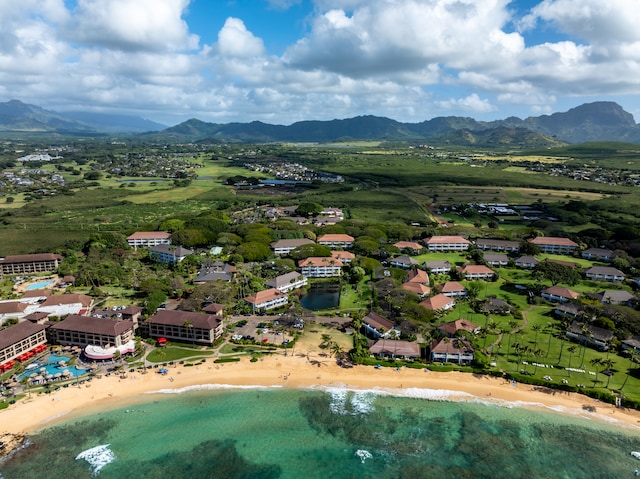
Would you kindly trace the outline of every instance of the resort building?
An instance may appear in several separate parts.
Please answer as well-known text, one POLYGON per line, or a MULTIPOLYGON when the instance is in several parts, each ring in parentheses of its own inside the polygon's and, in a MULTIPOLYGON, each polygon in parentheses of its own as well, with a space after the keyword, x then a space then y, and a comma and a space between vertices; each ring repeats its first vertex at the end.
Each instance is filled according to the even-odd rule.
POLYGON ((468 341, 458 338, 444 338, 440 340, 436 340, 432 343, 430 356, 432 361, 445 363, 446 362, 461 364, 470 364, 474 358, 474 350, 468 341))
POLYGON ((300 260, 298 264, 301 269, 301 272, 304 276, 312 278, 323 277, 334 277, 341 276, 343 264, 340 260, 336 260, 330 257, 310 257, 304 260, 300 260))
POLYGON ((28 274, 55 271, 58 267, 63 259, 61 255, 50 253, 45 253, 41 254, 32 254, 8 256, 0 260, 0 274, 5 275, 11 275, 28 274))
POLYGON ((433 311, 444 311, 450 309, 454 307, 456 303, 454 299, 447 296, 443 294, 438 294, 428 298, 419 303, 419 305, 428 310, 433 311))
POLYGON ((437 290, 445 296, 452 298, 462 298, 466 297, 468 293, 466 287, 460 283, 456 281, 449 281, 445 283, 437 286, 437 290))
POLYGON ((19 319, 23 317, 30 313, 26 309, 30 306, 23 302, 15 300, 9 300, 5 301, 0 301, 0 327, 9 319, 15 318, 19 319))
POLYGON ((593 266, 585 270, 584 273, 586 279, 594 281, 615 282, 622 282, 625 278, 624 273, 616 268, 604 266, 593 266))
POLYGON ((206 314, 174 310, 159 310, 152 317, 147 320, 147 324, 149 336, 156 339, 162 338, 186 342, 191 342, 211 346, 223 333, 223 322, 221 317, 211 314, 206 314))
POLYGON ((611 249, 595 248, 589 248, 581 252, 581 257, 585 259, 597 261, 609 262, 614 259, 614 253, 611 249))
POLYGON ((559 237, 536 237, 527 241, 538 246, 544 253, 555 254, 572 254, 577 250, 578 244, 567 238, 559 237))
POLYGON ((508 266, 509 260, 508 256, 505 254, 497 254, 484 254, 483 259, 489 266, 496 267, 504 267, 508 266))
POLYGON ((421 298, 423 298, 431 293, 431 288, 422 283, 417 283, 408 281, 401 285, 402 289, 417 294, 421 298))
POLYGON ((520 247, 520 243, 516 241, 505 240, 499 239, 486 239, 482 238, 475 241, 477 248, 486 251, 493 251, 500 252, 515 253, 519 251, 520 247))
POLYGON ((486 266, 484 265, 473 265, 469 264, 459 269, 460 272, 463 277, 468 280, 490 280, 494 278, 495 272, 486 266))
POLYGON ((93 345, 107 348, 123 346, 134 340, 135 330, 135 324, 131 321, 115 320, 108 318, 98 318, 71 314, 62 321, 51 323, 47 331, 47 334, 51 343, 84 347, 88 345, 93 345))
POLYGON ((596 294, 596 298, 603 304, 608 304, 623 305, 633 307, 637 304, 637 298, 631 293, 627 291, 623 290, 607 290, 596 294))
POLYGON ((66 293, 68 294, 57 295, 53 295, 48 298, 38 306, 38 311, 46 312, 52 315, 59 316, 63 316, 71 314, 82 315, 90 314, 93 304, 93 298, 90 296, 78 293, 66 293))
POLYGON ((317 238, 317 243, 323 245, 328 246, 333 249, 334 248, 339 248, 348 249, 352 247, 354 241, 354 237, 346 234, 326 234, 317 238))
POLYGON ((557 286, 552 286, 542 291, 541 296, 545 299, 551 302, 558 302, 563 303, 571 301, 576 299, 579 297, 579 293, 563 287, 557 286))
POLYGON ((541 261, 536 258, 532 256, 525 255, 520 257, 515 260, 515 266, 519 268, 526 269, 533 269, 541 261))
POLYGON ((292 290, 304 287, 308 284, 308 279, 300 273, 296 272, 291 272, 276 277, 266 282, 266 285, 272 288, 274 288, 284 293, 286 293, 292 290))
POLYGON ((414 342, 397 340, 388 340, 377 340, 370 348, 370 353, 376 357, 381 358, 399 358, 409 360, 419 359, 421 355, 420 345, 414 342))
POLYGON ((371 312, 362 319, 362 325, 365 331, 365 336, 371 336, 375 338, 385 337, 384 338, 397 335, 398 337, 400 333, 397 329, 396 331, 394 322, 384 317, 373 312, 371 312))
POLYGON ((194 254, 193 250, 179 246, 161 244, 153 247, 149 250, 150 259, 156 262, 168 264, 176 264, 182 261, 186 256, 194 254))
POLYGON ((566 332, 566 337, 578 343, 595 348, 601 351, 605 351, 609 349, 610 343, 614 336, 613 331, 597 327, 589 324, 576 321, 573 321, 566 332))
POLYGON ((438 326, 438 330, 444 334, 448 337, 454 337, 460 331, 465 331, 471 333, 475 333, 479 330, 480 326, 476 324, 461 318, 457 320, 448 322, 438 326))
POLYGON ((224 314, 224 306, 223 304, 215 303, 210 303, 203 307, 203 312, 222 318, 224 314))
POLYGON ((34 289, 25 291, 19 301, 24 302, 31 304, 36 304, 41 302, 45 300, 52 295, 52 291, 49 289, 34 289))
POLYGON ((253 311, 263 311, 277 308, 288 304, 288 295, 285 293, 275 288, 260 291, 252 295, 245 297, 245 301, 253 307, 253 311))
POLYGON ((202 284, 213 281, 219 280, 225 282, 229 282, 233 280, 237 271, 235 267, 226 263, 219 261, 217 261, 212 264, 202 267, 193 281, 196 284, 202 284))
POLYGON ((331 258, 339 260, 345 265, 350 263, 355 259, 356 255, 355 254, 348 251, 340 251, 336 250, 331 252, 331 258))
POLYGON ((424 270, 417 269, 413 269, 408 272, 408 279, 407 283, 417 283, 422 284, 427 286, 431 283, 427 274, 424 270))
POLYGON ((24 321, 0 331, 0 372, 10 369, 14 365, 16 360, 21 361, 29 358, 46 348, 47 339, 45 331, 46 327, 40 324, 35 324, 28 321, 24 321))
POLYGON ((430 273, 435 274, 448 274, 451 270, 452 266, 449 261, 443 260, 434 260, 430 261, 425 261, 423 265, 430 273))
POLYGON ((156 231, 154 232, 137 232, 127 237, 127 241, 130 246, 135 249, 138 247, 151 247, 161 245, 171 245, 170 233, 161 231, 156 231))
POLYGON ((471 242, 461 236, 433 236, 424 240, 424 241, 429 251, 467 251, 471 242))
POLYGON ((399 241, 393 245, 402 251, 406 251, 407 253, 415 255, 420 253, 424 248, 422 245, 416 242, 404 241, 399 241))
POLYGON ((315 242, 309 239, 305 238, 301 238, 299 239, 282 239, 278 241, 271 243, 271 247, 274 251, 274 254, 281 256, 285 256, 289 255, 292 251, 298 247, 306 245, 315 244, 315 242))
POLYGON ((395 267, 405 269, 409 269, 418 265, 418 261, 414 259, 409 256, 399 256, 389 260, 389 265, 395 267))

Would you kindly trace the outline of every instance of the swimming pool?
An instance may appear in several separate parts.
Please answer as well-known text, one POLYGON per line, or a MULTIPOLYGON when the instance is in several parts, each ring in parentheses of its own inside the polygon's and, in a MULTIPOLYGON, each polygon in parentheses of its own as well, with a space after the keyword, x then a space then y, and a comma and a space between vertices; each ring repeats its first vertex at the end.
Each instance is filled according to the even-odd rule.
POLYGON ((59 378, 64 378, 65 374, 69 378, 73 378, 81 376, 87 373, 88 370, 67 365, 70 359, 70 357, 59 355, 48 355, 45 363, 41 363, 35 362, 29 365, 24 373, 18 376, 18 381, 19 381, 26 377, 30 379, 32 374, 39 375, 45 378, 50 375, 55 379, 56 374, 60 374, 59 378), (68 373, 64 373, 65 370, 70 372, 68 373), (64 365, 59 364, 64 361, 64 365))
POLYGON ((31 284, 29 285, 24 289, 29 290, 41 289, 53 284, 55 284, 56 280, 47 280, 31 284))

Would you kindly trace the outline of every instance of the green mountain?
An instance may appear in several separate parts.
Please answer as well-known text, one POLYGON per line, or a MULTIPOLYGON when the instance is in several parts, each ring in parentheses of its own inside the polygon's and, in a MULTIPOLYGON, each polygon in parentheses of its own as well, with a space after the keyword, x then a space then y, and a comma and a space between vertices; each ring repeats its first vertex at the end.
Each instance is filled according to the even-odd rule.
POLYGON ((37 106, 23 103, 17 99, 0 104, 0 132, 69 135, 97 135, 109 133, 139 133, 162 130, 167 126, 135 116, 82 112, 70 112, 60 113, 49 111, 37 106))
POLYGON ((372 116, 361 116, 349 119, 325 121, 300 121, 287 126, 266 124, 262 122, 219 124, 208 123, 193 119, 153 135, 157 139, 185 141, 272 142, 332 142, 347 138, 353 140, 401 140, 422 141, 443 144, 470 145, 486 147, 545 148, 589 141, 618 141, 640 143, 640 127, 634 121, 632 115, 613 102, 596 102, 573 108, 567 112, 528 118, 524 120, 515 117, 489 122, 482 122, 466 117, 439 117, 419 123, 402 123, 388 118, 372 116))

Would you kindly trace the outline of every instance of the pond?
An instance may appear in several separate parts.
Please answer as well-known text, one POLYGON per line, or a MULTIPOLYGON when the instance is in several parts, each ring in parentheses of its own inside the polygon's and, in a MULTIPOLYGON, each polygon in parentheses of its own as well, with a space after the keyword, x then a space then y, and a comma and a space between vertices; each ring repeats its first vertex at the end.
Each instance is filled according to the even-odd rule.
POLYGON ((317 283, 312 283, 309 288, 307 294, 301 297, 301 305, 305 308, 314 311, 316 311, 339 307, 340 299, 340 283, 336 282, 319 282, 317 283))

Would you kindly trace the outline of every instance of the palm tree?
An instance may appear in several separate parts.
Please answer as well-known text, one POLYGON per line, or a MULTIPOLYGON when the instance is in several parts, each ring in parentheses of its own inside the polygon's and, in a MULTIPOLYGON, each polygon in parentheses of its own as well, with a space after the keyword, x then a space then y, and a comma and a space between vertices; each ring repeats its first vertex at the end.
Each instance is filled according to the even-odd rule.
MULTIPOLYGON (((547 350, 545 357, 546 358, 547 358, 550 351, 551 341, 553 335, 551 330, 551 332, 549 332, 549 337, 548 341, 547 350)), ((551 323, 548 323, 547 326, 548 329, 552 329, 551 328, 551 323)))
POLYGON ((190 336, 192 336, 192 344, 196 343, 195 342, 195 338, 193 336, 193 324, 191 321, 187 320, 183 322, 183 327, 187 328, 187 332, 188 331, 191 333, 187 335, 190 336))
POLYGON ((344 352, 344 350, 337 342, 333 342, 331 346, 331 350, 333 354, 336 359, 340 359, 340 358, 344 352))
POLYGON ((624 382, 620 388, 620 390, 622 390, 626 384, 627 381, 630 375, 631 369, 633 364, 637 361, 638 357, 631 351, 628 352, 629 358, 629 366, 626 373, 624 382))
POLYGON ((534 346, 537 346, 537 338, 538 334, 542 328, 543 327, 539 324, 535 324, 532 326, 532 330, 535 332, 534 339, 534 346))
POLYGON ((601 365, 603 362, 604 361, 600 358, 593 358, 589 361, 591 365, 595 367, 596 372, 594 382, 594 387, 598 381, 598 368, 597 366, 601 365))
POLYGON ((577 346, 573 345, 572 345, 568 347, 567 350, 570 354, 569 357, 569 361, 567 369, 568 373, 569 377, 570 376, 570 372, 572 356, 575 352, 577 350, 577 346))
POLYGON ((605 388, 609 388, 609 383, 612 375, 611 368, 615 365, 614 361, 608 358, 601 360, 600 364, 605 367, 604 368, 603 372, 608 372, 607 377, 607 382, 605 386, 605 388))

